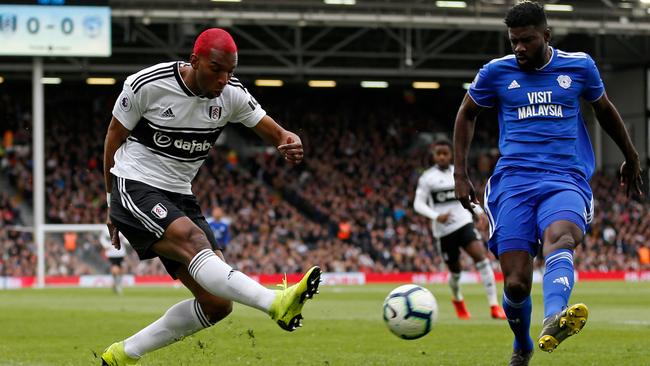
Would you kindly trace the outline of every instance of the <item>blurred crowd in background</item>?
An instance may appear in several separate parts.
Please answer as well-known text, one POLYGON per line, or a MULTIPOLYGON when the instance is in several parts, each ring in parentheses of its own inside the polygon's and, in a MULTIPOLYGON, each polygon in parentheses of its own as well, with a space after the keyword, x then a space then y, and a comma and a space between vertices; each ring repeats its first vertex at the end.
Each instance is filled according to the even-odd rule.
MULTIPOLYGON (((406 92, 395 99, 395 95, 332 95, 316 98, 306 93, 269 93, 256 96, 272 117, 300 135, 305 146, 305 162, 296 166, 287 165, 272 147, 263 147, 258 139, 243 127, 228 127, 249 147, 223 145, 214 148, 194 181, 193 189, 225 250, 226 259, 235 267, 247 273, 294 273, 318 263, 326 271, 425 272, 446 270, 431 234, 429 220, 415 213, 412 204, 418 176, 431 165, 430 142, 451 132, 458 95, 430 98, 406 92)), ((72 94, 62 93, 46 105, 46 223, 105 223, 106 208, 102 161, 104 138, 115 93, 96 95, 82 107, 72 94)), ((14 230, 14 226, 21 224, 20 206, 31 206, 32 197, 31 130, 30 106, 22 98, 0 93, 0 111, 2 142, 0 149, 0 177, 11 190, 0 193, 0 276, 32 276, 36 267, 36 249, 30 234, 14 230)), ((585 271, 650 270, 650 203, 626 198, 615 175, 599 172, 592 179, 596 217, 575 257, 576 269, 585 271)), ((108 267, 97 233, 70 233, 46 235, 46 275, 71 275, 107 273, 108 267)), ((488 114, 486 123, 478 123, 473 147, 472 174, 479 197, 497 159, 495 124, 488 114)), ((131 250, 125 262, 127 274, 165 274, 158 260, 140 261, 131 250)), ((463 256, 463 267, 471 269, 471 260, 463 256)))

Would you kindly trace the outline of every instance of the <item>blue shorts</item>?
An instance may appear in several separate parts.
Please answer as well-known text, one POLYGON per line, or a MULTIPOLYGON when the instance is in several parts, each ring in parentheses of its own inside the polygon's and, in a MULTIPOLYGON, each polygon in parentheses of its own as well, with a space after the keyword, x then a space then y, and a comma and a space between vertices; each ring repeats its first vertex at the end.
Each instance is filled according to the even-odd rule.
POLYGON ((485 209, 489 219, 490 237, 488 243, 490 249, 497 257, 507 251, 524 250, 535 256, 543 239, 544 230, 553 222, 563 220, 573 222, 585 232, 593 216, 593 201, 591 189, 588 182, 582 177, 576 174, 563 174, 540 170, 509 169, 494 174, 490 179, 485 189, 485 209))

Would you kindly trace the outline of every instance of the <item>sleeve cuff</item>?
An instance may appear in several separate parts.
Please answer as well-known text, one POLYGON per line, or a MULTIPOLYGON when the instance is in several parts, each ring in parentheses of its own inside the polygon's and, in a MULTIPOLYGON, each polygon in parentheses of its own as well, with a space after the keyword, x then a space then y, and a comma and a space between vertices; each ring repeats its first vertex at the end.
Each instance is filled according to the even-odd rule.
POLYGON ((247 127, 251 128, 256 126, 262 119, 262 118, 266 116, 266 114, 265 110, 261 109, 259 111, 254 113, 251 117, 241 122, 241 123, 247 127))
POLYGON ((468 90, 468 95, 474 102, 476 104, 481 107, 486 108, 492 108, 495 106, 491 105, 485 105, 478 102, 477 101, 471 94, 468 90))
POLYGON ((605 90, 603 89, 599 96, 596 98, 592 100, 588 99, 585 98, 588 103, 593 103, 601 99, 605 93, 605 90))

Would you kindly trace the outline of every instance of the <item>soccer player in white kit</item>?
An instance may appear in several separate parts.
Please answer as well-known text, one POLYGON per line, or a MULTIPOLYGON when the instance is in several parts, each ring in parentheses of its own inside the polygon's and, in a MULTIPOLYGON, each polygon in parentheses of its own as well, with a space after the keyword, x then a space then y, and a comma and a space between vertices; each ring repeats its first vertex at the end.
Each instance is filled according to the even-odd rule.
POLYGON ((315 266, 308 270, 299 283, 287 288, 286 279, 281 290, 268 289, 227 264, 191 190, 191 182, 224 127, 230 122, 242 123, 276 148, 289 163, 299 163, 303 157, 303 148, 299 136, 281 127, 266 113, 233 73, 237 65, 237 48, 230 34, 222 29, 210 28, 197 37, 189 63, 178 61, 162 63, 148 68, 128 77, 116 102, 105 142, 104 164, 109 212, 107 223, 114 246, 120 247, 118 232, 123 233, 141 259, 159 258, 171 276, 180 280, 195 297, 175 304, 159 319, 127 339, 112 344, 101 356, 102 365, 117 366, 136 364, 143 355, 211 326, 232 312, 232 300, 265 312, 284 330, 293 331, 302 325, 301 307, 317 292, 320 279, 320 268, 315 266))
POLYGON ((110 270, 113 281, 112 287, 114 292, 119 295, 123 294, 122 283, 123 269, 122 264, 127 253, 125 244, 129 244, 128 240, 124 237, 122 233, 119 233, 120 237, 120 248, 117 248, 112 245, 112 241, 107 227, 100 233, 99 240, 104 249, 105 254, 110 263, 110 270))
POLYGON ((471 316, 467 309, 460 288, 461 267, 459 258, 461 246, 473 259, 480 274, 488 299, 491 317, 495 319, 506 319, 505 313, 497 301, 495 278, 481 236, 474 227, 472 214, 462 206, 455 197, 452 158, 452 144, 446 140, 438 140, 433 145, 433 154, 435 165, 424 172, 419 179, 414 201, 414 208, 416 212, 432 220, 432 232, 435 240, 439 240, 439 249, 449 270, 449 284, 452 294, 452 301, 459 319, 469 320, 471 316))

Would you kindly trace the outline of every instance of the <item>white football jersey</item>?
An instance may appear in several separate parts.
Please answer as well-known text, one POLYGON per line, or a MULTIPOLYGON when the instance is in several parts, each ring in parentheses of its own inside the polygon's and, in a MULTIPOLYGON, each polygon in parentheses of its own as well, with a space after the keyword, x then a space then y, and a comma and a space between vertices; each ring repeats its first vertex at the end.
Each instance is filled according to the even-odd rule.
POLYGON ((128 77, 124 83, 123 90, 116 102, 112 113, 131 133, 127 140, 116 152, 114 158, 115 164, 110 171, 116 176, 141 182, 164 190, 185 194, 191 194, 191 182, 223 129, 228 122, 238 122, 252 128, 267 114, 260 106, 238 79, 232 77, 220 96, 212 99, 196 96, 185 84, 181 76, 180 68, 189 64, 178 61, 154 65, 128 77))
POLYGON ((437 166, 433 166, 424 172, 419 179, 414 201, 414 208, 416 212, 431 219, 433 235, 438 238, 446 236, 466 225, 473 222, 472 216, 461 204, 455 197, 455 182, 453 177, 454 167, 452 166, 445 170, 441 170, 437 166), (450 217, 447 222, 441 223, 435 220, 439 215, 449 213, 450 217))

